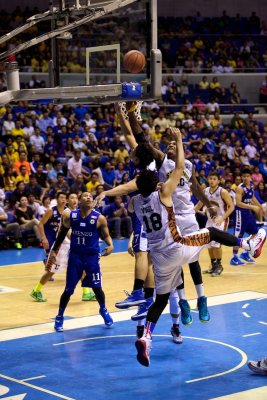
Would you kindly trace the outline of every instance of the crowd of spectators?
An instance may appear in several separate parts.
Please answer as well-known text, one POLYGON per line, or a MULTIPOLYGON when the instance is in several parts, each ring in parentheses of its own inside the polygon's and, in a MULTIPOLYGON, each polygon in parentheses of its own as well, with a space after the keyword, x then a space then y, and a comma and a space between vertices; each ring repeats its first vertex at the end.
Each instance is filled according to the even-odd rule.
MULTIPOLYGON (((158 17, 158 45, 163 55, 163 72, 183 72, 206 73, 257 72, 265 72, 267 68, 267 52, 266 39, 267 29, 265 21, 261 21, 254 11, 250 17, 243 17, 239 14, 232 18, 224 11, 220 17, 208 18, 202 16, 199 12, 193 17, 158 17)), ((146 53, 146 24, 144 19, 145 13, 137 5, 122 14, 114 14, 84 25, 73 31, 73 36, 71 40, 58 40, 61 72, 85 72, 85 48, 90 47, 120 42, 122 55, 134 48, 146 53)), ((39 72, 48 72, 48 62, 51 58, 51 47, 48 40, 17 55, 17 61, 26 71, 39 72)), ((27 6, 23 11, 19 6, 10 14, 1 9, 0 16, 0 35, 8 33, 12 29, 24 23, 28 17, 39 13, 38 9, 31 9, 27 6)), ((101 52, 90 58, 90 72, 115 72, 116 62, 116 52, 101 52)), ((12 41, 11 47, 19 44, 50 30, 50 23, 46 21, 32 27, 12 41)), ((3 44, 0 49, 8 49, 3 44)))
MULTIPOLYGON (((61 107, 50 104, 46 106, 38 105, 34 107, 20 101, 17 105, 8 105, 0 109, 0 130, 1 134, 0 149, 0 212, 7 213, 9 223, 18 223, 22 229, 35 229, 41 216, 50 204, 54 204, 57 191, 78 193, 88 190, 95 196, 108 189, 129 180, 130 160, 130 152, 118 122, 113 105, 90 108, 82 105, 61 107)), ((157 103, 143 103, 141 112, 143 129, 148 140, 163 151, 166 150, 170 137, 170 127, 179 127, 182 131, 186 154, 186 158, 192 161, 195 167, 199 183, 206 186, 208 173, 214 169, 219 172, 222 184, 229 189, 234 188, 240 182, 242 166, 249 166, 253 174, 252 179, 261 202, 267 202, 267 125, 257 121, 251 112, 245 118, 236 112, 228 125, 223 124, 218 105, 213 102, 202 107, 186 104, 174 112, 166 107, 161 109, 157 103)), ((100 211, 107 216, 114 238, 129 237, 132 227, 127 210, 128 196, 114 198, 106 198, 100 206, 100 211)), ((1 223, 1 229, 6 229, 6 223, 1 223)))

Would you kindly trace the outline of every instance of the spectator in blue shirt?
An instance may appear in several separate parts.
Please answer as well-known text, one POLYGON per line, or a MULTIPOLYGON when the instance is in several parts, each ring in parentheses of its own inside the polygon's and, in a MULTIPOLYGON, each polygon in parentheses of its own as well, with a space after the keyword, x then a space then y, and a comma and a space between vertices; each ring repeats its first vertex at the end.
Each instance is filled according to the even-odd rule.
POLYGON ((43 114, 43 117, 38 120, 39 127, 42 133, 45 133, 47 129, 49 126, 53 127, 53 122, 52 118, 49 117, 49 113, 48 110, 45 110, 43 114))
POLYGON ((121 233, 121 228, 124 228, 126 237, 128 237, 129 238, 132 232, 132 221, 130 216, 128 216, 128 212, 127 209, 126 204, 122 202, 122 200, 121 196, 115 196, 114 201, 114 202, 104 208, 104 213, 107 218, 109 224, 113 225, 114 233, 114 238, 118 239, 122 238, 121 233))
POLYGON ((102 167, 102 174, 104 181, 105 190, 108 190, 114 186, 115 177, 115 173, 110 162, 106 162, 104 170, 102 167))

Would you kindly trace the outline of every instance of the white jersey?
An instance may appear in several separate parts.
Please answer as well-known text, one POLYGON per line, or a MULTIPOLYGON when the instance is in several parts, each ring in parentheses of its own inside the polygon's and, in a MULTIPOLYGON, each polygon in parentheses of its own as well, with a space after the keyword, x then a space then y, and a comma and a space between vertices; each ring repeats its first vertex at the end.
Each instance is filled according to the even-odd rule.
POLYGON ((206 196, 209 200, 211 204, 212 207, 216 207, 217 215, 219 216, 223 216, 225 213, 227 209, 227 206, 222 197, 222 192, 223 188, 221 186, 217 186, 219 187, 213 192, 212 193, 210 187, 207 187, 204 191, 204 192, 206 196))
POLYGON ((134 198, 133 207, 138 218, 143 225, 148 241, 148 246, 150 250, 155 249, 160 252, 163 247, 166 251, 175 244, 177 246, 174 239, 181 236, 176 226, 175 217, 173 207, 167 207, 163 205, 160 199, 158 191, 151 193, 149 197, 145 198, 139 194, 134 198))
MULTIPOLYGON (((183 174, 177 187, 174 192, 172 197, 175 213, 177 215, 191 214, 195 214, 194 205, 191 200, 190 180, 192 176, 193 165, 189 160, 185 160, 185 165, 184 169, 183 174)), ((165 156, 162 164, 158 171, 159 177, 160 182, 165 182, 168 178, 170 174, 175 168, 175 162, 165 156)))

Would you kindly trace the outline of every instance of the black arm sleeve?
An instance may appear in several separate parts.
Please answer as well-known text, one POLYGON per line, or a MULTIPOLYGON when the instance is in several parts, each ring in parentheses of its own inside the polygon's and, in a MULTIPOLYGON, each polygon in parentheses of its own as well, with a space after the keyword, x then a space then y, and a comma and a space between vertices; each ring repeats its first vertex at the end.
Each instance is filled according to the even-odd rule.
POLYGON ((51 249, 57 253, 69 230, 70 229, 66 227, 62 224, 59 230, 55 241, 51 249))

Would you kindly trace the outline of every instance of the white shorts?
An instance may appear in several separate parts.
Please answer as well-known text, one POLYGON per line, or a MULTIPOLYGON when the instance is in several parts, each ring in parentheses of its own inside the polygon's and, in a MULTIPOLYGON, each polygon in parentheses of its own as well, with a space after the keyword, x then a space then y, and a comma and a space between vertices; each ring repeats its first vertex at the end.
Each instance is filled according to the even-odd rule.
MULTIPOLYGON (((213 227, 223 231, 227 231, 228 226, 229 222, 229 220, 228 218, 219 225, 214 223, 212 220, 208 219, 206 224, 206 228, 211 227, 213 227)), ((212 241, 209 247, 212 248, 220 248, 221 246, 221 244, 215 241, 212 241)))
POLYGON ((184 236, 196 231, 199 230, 199 226, 197 221, 196 218, 195 214, 185 214, 181 215, 175 215, 176 225, 178 226, 181 233, 184 236))
POLYGON ((56 273, 60 273, 64 272, 67 268, 69 255, 70 246, 70 242, 65 243, 63 242, 60 248, 56 258, 56 262, 51 269, 51 272, 56 273))
MULTIPOLYGON (((163 249, 151 249, 150 253, 152 260, 154 268, 155 284, 155 289, 157 294, 164 294, 170 292, 182 283, 181 272, 181 266, 185 264, 192 263, 198 260, 201 250, 210 246, 209 244, 201 246, 188 246, 182 245, 178 243, 173 243, 172 245, 163 249)), ((196 232, 191 232, 191 235, 200 233, 208 231, 205 228, 196 232)))

